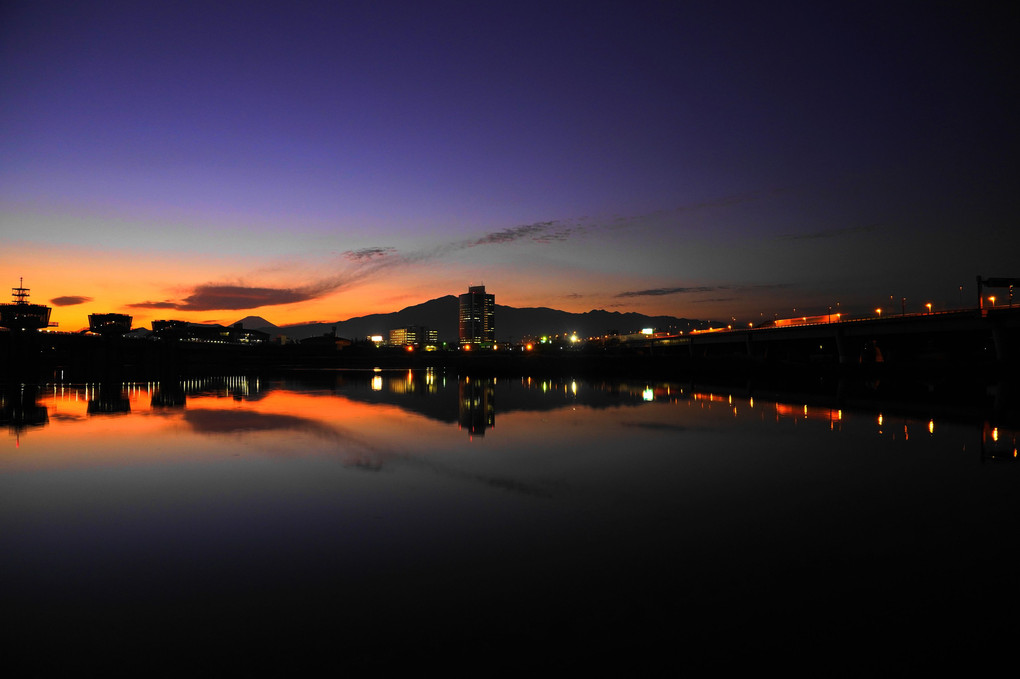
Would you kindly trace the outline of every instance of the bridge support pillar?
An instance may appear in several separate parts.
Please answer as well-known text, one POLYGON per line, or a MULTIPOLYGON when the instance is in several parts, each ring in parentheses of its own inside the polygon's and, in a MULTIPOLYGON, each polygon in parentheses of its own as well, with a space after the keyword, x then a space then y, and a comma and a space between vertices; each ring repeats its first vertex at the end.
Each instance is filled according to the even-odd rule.
POLYGON ((1002 362, 1007 359, 1007 344, 1006 331, 1001 325, 992 323, 992 334, 996 357, 997 361, 1002 362))
POLYGON ((848 352, 849 350, 848 343, 840 327, 835 328, 835 339, 839 365, 845 365, 851 363, 851 358, 848 352))

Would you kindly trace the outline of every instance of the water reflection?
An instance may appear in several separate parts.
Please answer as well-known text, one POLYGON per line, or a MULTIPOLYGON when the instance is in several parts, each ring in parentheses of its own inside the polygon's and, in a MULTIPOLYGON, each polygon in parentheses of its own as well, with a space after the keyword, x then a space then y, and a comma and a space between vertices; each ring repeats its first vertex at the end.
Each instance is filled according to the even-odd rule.
POLYGON ((984 628, 1013 634, 1020 592, 1012 580, 988 575, 1008 572, 1020 502, 1016 407, 1001 394, 964 392, 961 398, 896 399, 880 388, 842 385, 818 391, 651 381, 589 381, 531 376, 509 380, 412 370, 305 373, 275 380, 240 376, 168 382, 10 387, 2 392, 3 420, 16 442, 0 451, 2 606, 20 621, 17 640, 81 638, 101 655, 114 639, 191 649, 207 643, 258 655, 263 648, 285 648, 292 658, 319 647, 350 664, 376 665, 397 653, 438 664, 480 655, 481 662, 556 657, 566 664, 609 658, 639 665, 644 660, 759 659, 771 653, 821 649, 840 662, 896 650, 906 628, 957 648, 984 642, 984 628), (855 654, 840 653, 852 638, 855 654))
POLYGON ((7 427, 10 434, 15 437, 15 446, 20 445, 20 439, 21 433, 30 428, 45 426, 49 421, 48 411, 46 407, 38 403, 37 387, 33 385, 18 384, 5 386, 0 392, 0 425, 7 427))
POLYGON ((243 376, 209 377, 165 382, 26 385, 7 385, 0 396, 0 420, 19 441, 25 429, 44 427, 50 422, 50 412, 61 423, 89 416, 168 413, 179 411, 184 422, 198 432, 279 430, 287 428, 306 431, 330 427, 321 399, 326 397, 366 404, 385 404, 438 421, 456 425, 471 438, 482 437, 496 425, 497 391, 501 413, 552 410, 579 405, 595 408, 634 406, 644 403, 680 403, 706 411, 726 409, 734 418, 752 416, 763 421, 824 422, 832 432, 842 430, 845 412, 863 412, 883 407, 872 415, 877 435, 906 440, 926 430, 926 435, 937 436, 937 422, 967 423, 976 432, 982 459, 999 461, 1015 459, 1019 424, 1015 406, 1004 408, 999 398, 989 398, 983 406, 968 397, 957 403, 923 404, 799 394, 800 401, 785 401, 783 392, 754 396, 750 387, 737 391, 713 390, 694 384, 631 382, 580 382, 574 379, 525 377, 514 379, 437 374, 434 369, 389 371, 378 370, 310 373, 292 379, 272 380, 243 376), (222 399, 252 405, 274 394, 286 394, 299 405, 297 414, 266 413, 261 408, 233 413, 202 407, 222 399), (85 404, 84 414, 76 405, 85 404))
POLYGON ((93 387, 91 396, 87 402, 87 411, 89 415, 108 414, 125 414, 131 411, 131 400, 128 396, 131 388, 121 383, 113 383, 103 382, 93 387))
POLYGON ((496 382, 495 378, 473 378, 466 376, 458 380, 458 395, 459 411, 458 420, 461 428, 467 430, 471 436, 483 436, 487 428, 495 427, 495 402, 496 382))

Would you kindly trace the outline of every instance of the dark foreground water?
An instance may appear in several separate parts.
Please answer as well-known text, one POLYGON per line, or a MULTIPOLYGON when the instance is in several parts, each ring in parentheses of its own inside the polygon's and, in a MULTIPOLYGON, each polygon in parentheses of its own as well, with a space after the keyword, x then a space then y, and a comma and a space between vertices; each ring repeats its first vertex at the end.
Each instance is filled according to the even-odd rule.
POLYGON ((280 382, 238 377, 174 383, 14 386, 3 391, 7 434, 0 451, 0 583, 8 659, 28 659, 33 669, 136 667, 141 673, 166 668, 233 673, 248 668, 452 667, 483 675, 507 667, 524 670, 592 668, 724 671, 749 664, 817 675, 886 674, 945 664, 981 670, 1015 647, 1020 620, 1017 550, 1020 483, 1014 413, 995 408, 992 400, 926 411, 903 403, 843 408, 838 401, 712 390, 678 383, 599 383, 531 378, 493 380, 399 371, 328 373, 280 382))

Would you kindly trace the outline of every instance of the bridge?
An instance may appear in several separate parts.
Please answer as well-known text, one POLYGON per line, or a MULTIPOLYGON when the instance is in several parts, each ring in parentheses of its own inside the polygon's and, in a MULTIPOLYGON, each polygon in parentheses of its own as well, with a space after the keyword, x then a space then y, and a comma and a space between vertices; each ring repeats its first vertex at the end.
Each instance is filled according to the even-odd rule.
POLYGON ((938 362, 965 365, 977 363, 1014 364, 1020 361, 1020 305, 860 318, 849 318, 836 314, 776 321, 767 327, 722 329, 667 336, 656 335, 631 346, 684 348, 692 358, 741 356, 759 360, 820 363, 847 365, 877 363, 900 364, 938 362))

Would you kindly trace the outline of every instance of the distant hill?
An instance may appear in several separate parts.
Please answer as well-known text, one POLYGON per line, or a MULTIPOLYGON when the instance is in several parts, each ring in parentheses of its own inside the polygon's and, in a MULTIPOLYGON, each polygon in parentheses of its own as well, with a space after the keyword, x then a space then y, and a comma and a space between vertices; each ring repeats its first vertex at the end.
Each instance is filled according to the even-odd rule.
MULTIPOLYGON (((496 334, 499 341, 510 341, 527 336, 575 332, 582 337, 600 335, 612 332, 623 333, 637 332, 643 328, 652 327, 658 330, 676 330, 687 331, 708 326, 708 322, 683 318, 594 310, 583 313, 574 313, 542 307, 534 308, 518 308, 496 304, 495 312, 496 334)), ((441 341, 456 342, 458 334, 458 300, 456 296, 448 295, 390 313, 367 315, 333 323, 318 323, 276 326, 262 317, 252 316, 240 320, 246 329, 257 329, 276 335, 282 334, 294 340, 331 333, 335 325, 337 335, 352 339, 360 339, 377 333, 387 338, 390 329, 409 326, 426 326, 437 330, 441 341)))
POLYGON ((260 316, 248 316, 236 322, 241 323, 243 328, 251 330, 262 330, 268 332, 267 328, 271 328, 275 331, 277 327, 269 321, 260 316))
POLYGON ((649 316, 632 312, 626 313, 595 310, 582 313, 573 313, 543 307, 533 308, 518 308, 496 305, 495 318, 498 339, 503 340, 546 334, 556 334, 575 333, 582 338, 610 333, 632 333, 650 327, 660 331, 687 331, 708 326, 708 322, 669 316, 649 316))
POLYGON ((387 337, 390 329, 415 325, 426 326, 437 330, 441 341, 455 341, 458 334, 457 320, 458 310, 458 301, 455 296, 449 295, 389 313, 369 315, 331 323, 318 323, 280 326, 273 334, 285 334, 288 338, 302 339, 331 333, 334 325, 338 336, 354 339, 358 339, 377 334, 387 337))

